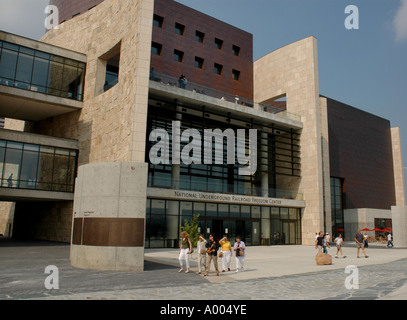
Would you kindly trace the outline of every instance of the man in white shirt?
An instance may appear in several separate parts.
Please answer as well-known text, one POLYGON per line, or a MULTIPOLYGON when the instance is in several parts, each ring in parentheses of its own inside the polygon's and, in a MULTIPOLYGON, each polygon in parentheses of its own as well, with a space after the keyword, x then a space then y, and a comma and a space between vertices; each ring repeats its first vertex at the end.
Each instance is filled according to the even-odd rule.
POLYGON ((341 247, 343 242, 343 239, 341 234, 339 234, 339 236, 334 240, 336 244, 337 248, 337 252, 336 253, 335 258, 338 258, 338 253, 340 252, 343 258, 346 258, 346 256, 344 255, 341 247))

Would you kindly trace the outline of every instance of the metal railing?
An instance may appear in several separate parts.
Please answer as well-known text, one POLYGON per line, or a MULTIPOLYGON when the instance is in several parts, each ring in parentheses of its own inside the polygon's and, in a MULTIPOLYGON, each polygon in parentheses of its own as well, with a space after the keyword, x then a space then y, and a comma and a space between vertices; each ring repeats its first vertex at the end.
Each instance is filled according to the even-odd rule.
POLYGON ((269 105, 254 102, 254 101, 247 99, 225 92, 216 90, 216 89, 203 86, 187 79, 187 82, 184 84, 178 79, 174 77, 160 73, 154 72, 150 74, 150 80, 165 85, 178 88, 185 90, 191 91, 197 94, 205 95, 216 98, 221 100, 230 102, 245 106, 266 112, 274 114, 293 120, 297 121, 301 121, 301 117, 284 109, 269 105))

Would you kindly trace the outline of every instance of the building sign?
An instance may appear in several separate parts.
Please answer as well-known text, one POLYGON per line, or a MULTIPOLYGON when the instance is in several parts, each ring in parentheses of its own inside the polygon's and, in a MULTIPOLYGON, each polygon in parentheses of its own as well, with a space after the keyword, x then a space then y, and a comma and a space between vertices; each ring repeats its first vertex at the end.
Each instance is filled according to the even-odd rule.
POLYGON ((256 197, 240 195, 223 194, 188 191, 168 189, 148 188, 147 191, 147 196, 150 198, 158 198, 172 200, 194 201, 239 204, 249 205, 278 206, 296 207, 301 208, 305 207, 305 202, 300 200, 268 198, 264 197, 256 197))

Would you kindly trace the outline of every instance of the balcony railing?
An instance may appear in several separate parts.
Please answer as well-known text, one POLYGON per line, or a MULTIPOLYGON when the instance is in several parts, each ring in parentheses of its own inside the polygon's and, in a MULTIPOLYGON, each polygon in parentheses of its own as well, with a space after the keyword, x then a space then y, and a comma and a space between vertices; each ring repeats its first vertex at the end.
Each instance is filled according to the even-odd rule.
POLYGON ((251 100, 242 98, 232 94, 217 90, 213 88, 206 87, 191 81, 188 78, 186 83, 184 84, 178 79, 174 77, 160 73, 154 72, 150 74, 150 80, 165 85, 175 87, 186 90, 191 91, 197 94, 207 95, 208 96, 245 106, 274 114, 297 121, 301 121, 301 117, 299 115, 289 112, 284 109, 273 106, 257 103, 251 100))

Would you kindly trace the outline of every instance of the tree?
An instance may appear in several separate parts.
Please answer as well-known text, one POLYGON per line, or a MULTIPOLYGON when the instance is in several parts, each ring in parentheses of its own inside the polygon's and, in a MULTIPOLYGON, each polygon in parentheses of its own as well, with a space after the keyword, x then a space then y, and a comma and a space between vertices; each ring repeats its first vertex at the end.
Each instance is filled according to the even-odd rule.
POLYGON ((185 231, 186 232, 187 232, 191 241, 193 247, 196 247, 197 243, 199 239, 198 224, 199 215, 194 215, 190 223, 187 219, 184 220, 184 224, 185 225, 181 226, 181 232, 185 231))

